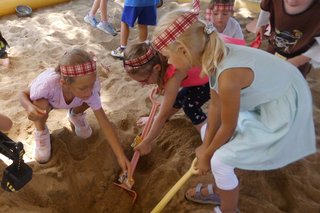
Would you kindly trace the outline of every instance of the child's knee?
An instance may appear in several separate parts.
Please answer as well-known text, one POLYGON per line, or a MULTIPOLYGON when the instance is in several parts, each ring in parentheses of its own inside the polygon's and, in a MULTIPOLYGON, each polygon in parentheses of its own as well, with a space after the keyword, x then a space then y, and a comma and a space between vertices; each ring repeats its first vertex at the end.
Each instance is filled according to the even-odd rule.
POLYGON ((211 168, 217 187, 222 190, 230 190, 235 189, 238 185, 238 179, 234 172, 234 167, 228 165, 222 162, 221 161, 216 155, 212 155, 214 156, 211 159, 211 168))

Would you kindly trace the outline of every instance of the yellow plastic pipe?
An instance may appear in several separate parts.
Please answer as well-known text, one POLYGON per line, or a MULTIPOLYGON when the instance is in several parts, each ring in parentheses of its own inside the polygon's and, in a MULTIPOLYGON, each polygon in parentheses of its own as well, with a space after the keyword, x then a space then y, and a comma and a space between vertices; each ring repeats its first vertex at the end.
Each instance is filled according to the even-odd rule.
POLYGON ((2 16, 14 13, 16 12, 15 10, 16 6, 21 5, 27 5, 33 9, 35 9, 52 5, 69 1, 71 0, 0 0, 0 16, 2 16))
POLYGON ((151 212, 152 213, 158 213, 162 211, 162 210, 168 203, 176 193, 184 184, 192 175, 197 174, 198 174, 199 171, 195 169, 195 165, 197 161, 197 158, 195 158, 192 163, 191 167, 190 168, 184 175, 167 193, 157 205, 151 212))

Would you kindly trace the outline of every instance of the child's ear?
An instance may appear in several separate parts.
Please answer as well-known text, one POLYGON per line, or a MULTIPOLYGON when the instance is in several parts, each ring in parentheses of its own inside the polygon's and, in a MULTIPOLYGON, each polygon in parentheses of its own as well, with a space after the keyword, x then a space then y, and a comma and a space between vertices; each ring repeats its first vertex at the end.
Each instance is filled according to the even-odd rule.
POLYGON ((161 65, 159 64, 157 64, 153 66, 153 70, 159 72, 161 71, 161 65))
POLYGON ((186 49, 182 46, 179 46, 178 48, 178 52, 183 54, 184 55, 188 54, 187 53, 186 49))
POLYGON ((60 78, 60 85, 63 86, 67 86, 69 84, 62 78, 60 78))

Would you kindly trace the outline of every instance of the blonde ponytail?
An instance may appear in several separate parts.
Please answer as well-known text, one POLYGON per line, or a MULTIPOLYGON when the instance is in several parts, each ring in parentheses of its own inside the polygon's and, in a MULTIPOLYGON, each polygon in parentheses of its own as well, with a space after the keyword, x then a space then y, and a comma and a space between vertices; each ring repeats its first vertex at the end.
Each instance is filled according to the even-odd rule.
POLYGON ((223 41, 219 36, 218 32, 214 32, 209 35, 208 36, 208 41, 207 41, 201 58, 202 70, 201 74, 202 76, 206 75, 208 76, 212 75, 214 71, 220 62, 222 61, 226 54, 226 50, 225 45, 223 41))

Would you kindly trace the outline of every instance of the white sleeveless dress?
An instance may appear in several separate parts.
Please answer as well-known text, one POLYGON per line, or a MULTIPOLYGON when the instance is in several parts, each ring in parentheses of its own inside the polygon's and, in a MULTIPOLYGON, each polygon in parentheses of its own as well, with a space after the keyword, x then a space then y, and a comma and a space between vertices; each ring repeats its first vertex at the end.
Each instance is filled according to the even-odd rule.
POLYGON ((232 139, 217 150, 214 154, 224 163, 237 168, 249 170, 269 170, 279 168, 313 153, 316 152, 316 144, 313 117, 312 99, 309 87, 307 83, 297 68, 285 61, 264 51, 246 47, 228 44, 228 55, 220 64, 215 75, 211 76, 210 81, 210 87, 218 92, 218 79, 220 74, 229 68, 238 67, 249 67, 254 73, 254 79, 251 85, 241 91, 240 104, 240 112, 236 131, 232 139))

